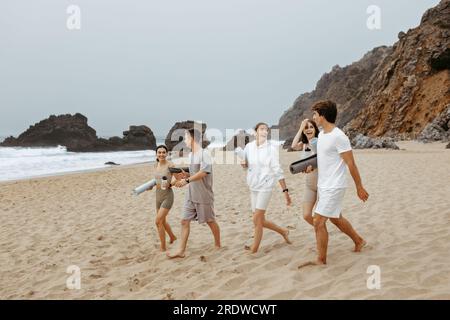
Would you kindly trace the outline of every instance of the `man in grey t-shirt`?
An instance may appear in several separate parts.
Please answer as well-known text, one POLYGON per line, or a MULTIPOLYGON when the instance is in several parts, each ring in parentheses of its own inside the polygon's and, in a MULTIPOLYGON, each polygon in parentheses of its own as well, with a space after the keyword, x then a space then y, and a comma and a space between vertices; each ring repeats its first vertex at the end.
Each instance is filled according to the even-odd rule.
POLYGON ((201 145, 202 135, 197 129, 191 129, 186 132, 185 137, 186 146, 190 146, 192 151, 189 155, 189 173, 184 172, 179 174, 175 174, 177 180, 175 187, 183 187, 187 185, 188 189, 186 193, 183 216, 182 220, 180 249, 173 254, 168 254, 168 258, 184 258, 190 230, 190 222, 197 219, 199 223, 207 223, 213 234, 216 248, 220 248, 220 230, 215 218, 213 203, 214 203, 214 195, 212 187, 213 181, 212 160, 207 150, 204 150, 201 145))

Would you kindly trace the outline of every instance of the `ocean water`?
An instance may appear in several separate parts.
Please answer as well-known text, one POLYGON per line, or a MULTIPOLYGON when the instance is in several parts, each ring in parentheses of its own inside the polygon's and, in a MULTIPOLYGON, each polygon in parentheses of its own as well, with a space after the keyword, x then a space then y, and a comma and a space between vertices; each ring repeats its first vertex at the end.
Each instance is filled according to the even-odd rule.
MULTIPOLYGON (((151 150, 133 151, 103 152, 86 152, 82 153, 72 152, 68 152, 64 146, 40 148, 6 147, 0 147, 0 181, 7 181, 16 180, 74 172, 110 167, 104 163, 111 161, 121 165, 135 164, 155 161, 155 151, 151 150)), ((214 141, 208 147, 208 149, 223 147, 226 143, 218 141, 214 141)), ((164 144, 164 139, 157 139, 157 144, 164 144)), ((0 141, 4 140, 0 137, 0 141)))
POLYGON ((103 168, 108 167, 105 162, 111 161, 121 165, 147 162, 155 160, 155 151, 151 150, 135 151, 105 152, 89 152, 83 153, 67 152, 66 148, 62 146, 47 148, 30 148, 8 147, 0 147, 0 181, 6 181, 65 173, 103 168))

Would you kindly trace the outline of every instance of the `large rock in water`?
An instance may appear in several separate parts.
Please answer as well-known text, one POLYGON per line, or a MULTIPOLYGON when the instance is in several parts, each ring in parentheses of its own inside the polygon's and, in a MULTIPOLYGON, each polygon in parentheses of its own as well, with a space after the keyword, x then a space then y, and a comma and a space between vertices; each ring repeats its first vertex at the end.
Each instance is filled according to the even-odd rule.
POLYGON ((60 145, 65 146, 69 149, 82 149, 94 145, 97 139, 96 131, 88 125, 86 117, 79 113, 73 115, 67 114, 58 116, 52 115, 47 119, 41 121, 30 127, 16 138, 12 137, 7 138, 1 145, 6 146, 37 147, 41 147, 56 146, 60 145))
POLYGON ((238 130, 235 135, 231 138, 223 148, 224 151, 233 151, 238 147, 244 149, 246 145, 247 144, 255 139, 255 136, 248 133, 244 130, 238 130))
POLYGON ((66 147, 68 151, 79 152, 118 151, 135 150, 156 149, 156 140, 151 130, 145 126, 130 126, 130 130, 124 132, 124 138, 114 137, 107 139, 97 137, 95 130, 88 125, 88 119, 80 113, 73 115, 68 114, 57 116, 53 115, 48 118, 37 123, 24 132, 16 138, 10 136, 0 144, 2 146, 39 147, 49 147, 61 145, 66 147))
MULTIPOLYGON (((175 149, 179 151, 184 150, 188 150, 188 149, 184 141, 184 137, 186 130, 196 127, 195 128, 202 132, 202 147, 205 148, 211 143, 205 138, 205 133, 207 126, 205 123, 198 123, 191 120, 187 120, 189 121, 176 122, 172 127, 167 135, 165 140, 165 144, 170 152, 175 150, 175 149)), ((182 151, 178 154, 182 155, 182 151)))
POLYGON ((372 137, 387 136, 398 138, 415 138, 432 121, 441 114, 450 102, 450 0, 442 0, 440 4, 425 13, 418 27, 402 33, 398 42, 391 47, 379 47, 366 54, 361 60, 343 68, 336 66, 319 80, 314 91, 300 95, 291 108, 286 111, 279 120, 279 125, 282 139, 287 139, 294 136, 302 119, 311 117, 310 106, 318 100, 331 99, 337 103, 339 115, 337 121, 337 126, 372 137))

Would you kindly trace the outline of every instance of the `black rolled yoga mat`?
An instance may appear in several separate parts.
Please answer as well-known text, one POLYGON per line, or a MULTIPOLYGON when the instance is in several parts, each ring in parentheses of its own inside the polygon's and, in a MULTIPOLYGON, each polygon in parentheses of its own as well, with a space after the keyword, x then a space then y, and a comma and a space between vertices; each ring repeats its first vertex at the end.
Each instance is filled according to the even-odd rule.
POLYGON ((296 174, 301 172, 305 172, 307 167, 311 165, 315 170, 317 167, 317 153, 313 155, 308 157, 300 160, 293 163, 289 166, 290 171, 292 174, 296 174))
POLYGON ((169 172, 173 174, 174 173, 181 173, 182 171, 182 170, 188 173, 189 173, 189 167, 178 168, 174 167, 170 167, 169 170, 169 172))

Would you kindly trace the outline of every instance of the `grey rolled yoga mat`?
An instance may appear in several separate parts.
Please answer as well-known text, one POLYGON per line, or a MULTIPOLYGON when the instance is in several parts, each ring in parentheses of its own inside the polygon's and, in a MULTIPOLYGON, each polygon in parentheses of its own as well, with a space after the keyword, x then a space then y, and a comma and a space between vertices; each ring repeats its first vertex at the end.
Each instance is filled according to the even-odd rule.
POLYGON ((312 166, 314 170, 315 169, 317 168, 317 153, 313 155, 308 157, 300 160, 293 163, 289 166, 290 171, 292 174, 296 174, 301 172, 305 172, 308 166, 312 166))
POLYGON ((153 179, 149 181, 134 189, 133 192, 136 195, 138 195, 151 188, 155 186, 156 186, 156 179, 153 179))

